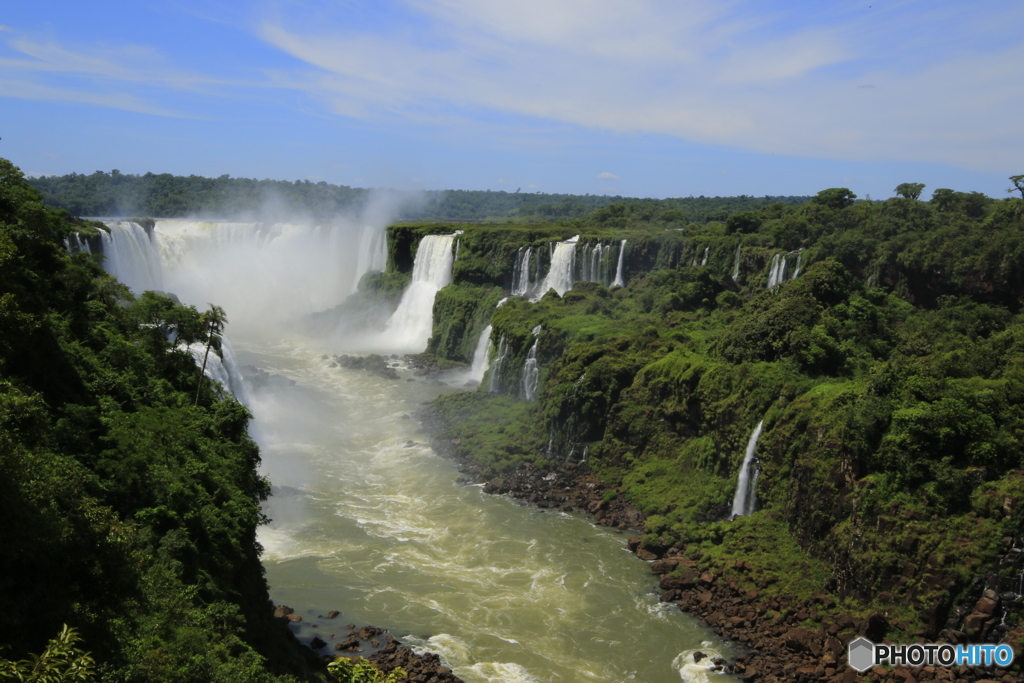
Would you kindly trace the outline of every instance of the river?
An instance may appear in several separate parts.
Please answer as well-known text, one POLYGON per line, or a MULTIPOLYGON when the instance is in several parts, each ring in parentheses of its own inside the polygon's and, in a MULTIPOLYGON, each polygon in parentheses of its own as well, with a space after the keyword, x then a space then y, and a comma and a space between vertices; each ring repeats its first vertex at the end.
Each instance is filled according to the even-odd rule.
POLYGON ((353 232, 347 241, 373 247, 348 249, 345 235, 288 226, 256 229, 244 225, 161 221, 150 238, 130 226, 112 223, 107 267, 137 289, 166 288, 200 309, 210 300, 226 307, 230 322, 228 330, 245 382, 253 418, 251 432, 262 448, 263 470, 274 486, 264 511, 272 521, 259 532, 273 602, 291 606, 304 620, 294 628, 306 643, 316 634, 330 645, 345 637, 347 623, 381 626, 407 645, 437 653, 466 682, 646 682, 730 680, 693 663, 693 651, 729 657, 732 649, 673 605, 660 603, 649 567, 626 549, 624 535, 594 525, 583 516, 534 509, 461 482, 454 464, 433 453, 415 415, 422 403, 457 388, 428 384, 403 367, 398 381, 331 365, 325 354, 345 353, 344 341, 319 341, 293 335, 295 315, 336 304, 355 279, 333 271, 319 280, 310 263, 380 262, 379 234, 353 232), (331 609, 343 612, 335 621, 319 618, 331 609))

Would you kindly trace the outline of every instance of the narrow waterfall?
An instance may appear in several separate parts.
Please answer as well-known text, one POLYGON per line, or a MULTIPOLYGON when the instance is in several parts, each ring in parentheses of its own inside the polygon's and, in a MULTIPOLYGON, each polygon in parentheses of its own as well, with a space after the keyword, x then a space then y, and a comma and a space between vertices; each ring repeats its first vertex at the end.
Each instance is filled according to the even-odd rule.
POLYGON ((503 334, 498 345, 497 354, 491 369, 490 379, 488 389, 489 393, 497 393, 500 389, 500 381, 499 376, 509 353, 509 349, 505 335, 503 334))
POLYGON ((704 251, 702 259, 700 265, 702 266, 706 266, 708 261, 710 247, 706 247, 704 251))
POLYGON ((536 267, 536 259, 533 255, 533 247, 520 247, 517 253, 515 268, 513 273, 512 294, 518 296, 529 296, 536 285, 531 276, 536 267))
POLYGON ((536 400, 536 396, 539 380, 539 369, 536 356, 539 342, 539 336, 542 330, 541 325, 538 325, 531 331, 535 338, 534 343, 528 352, 524 366, 522 376, 522 389, 525 400, 530 401, 536 400))
POLYGON ((579 281, 596 282, 606 286, 609 284, 606 254, 609 248, 599 242, 595 244, 587 244, 582 247, 580 256, 576 259, 579 265, 579 281))
POLYGON ((734 261, 734 265, 731 277, 734 281, 738 280, 740 273, 740 262, 742 243, 737 248, 734 261))
POLYGON ((769 266, 769 278, 767 288, 771 289, 779 285, 787 279, 794 279, 798 276, 802 267, 802 249, 794 252, 790 252, 786 254, 775 254, 772 259, 769 266), (796 265, 791 275, 787 278, 786 274, 788 266, 788 259, 796 254, 796 265))
POLYGON ((412 282, 404 292, 398 307, 386 325, 381 341, 389 350, 416 353, 424 350, 432 332, 432 311, 434 299, 439 290, 450 283, 452 279, 453 251, 453 240, 461 231, 447 235, 426 235, 421 241, 414 260, 412 282))
POLYGON ((489 353, 491 345, 490 338, 492 327, 489 323, 482 332, 475 349, 468 379, 472 381, 481 382, 487 371, 489 353))
POLYGON ((769 278, 767 288, 771 289, 777 286, 783 282, 785 278, 786 259, 784 254, 775 254, 773 257, 769 267, 769 278))
POLYGON ((754 511, 756 504, 756 485, 760 470, 755 457, 756 448, 763 424, 763 419, 753 431, 747 445, 744 459, 739 472, 736 491, 734 497, 732 508, 732 517, 749 515, 754 511))
POLYGON ((623 270, 625 247, 627 240, 623 239, 620 244, 618 259, 615 277, 612 286, 624 287, 623 270))
POLYGON ((560 296, 571 289, 575 272, 575 250, 580 235, 576 235, 566 241, 554 243, 551 255, 551 261, 548 273, 535 295, 537 300, 550 289, 554 289, 560 296))
POLYGON ((109 231, 101 231, 101 249, 105 257, 104 268, 138 295, 147 290, 164 290, 160 248, 156 242, 156 238, 137 223, 130 221, 115 221, 106 223, 109 231))
MULTIPOLYGON (((222 384, 240 403, 249 404, 249 398, 242 379, 242 374, 233 349, 227 337, 222 337, 220 355, 211 349, 206 361, 205 375, 209 378, 222 384)), ((206 344, 197 341, 188 347, 198 367, 202 367, 204 357, 206 353, 206 344)))

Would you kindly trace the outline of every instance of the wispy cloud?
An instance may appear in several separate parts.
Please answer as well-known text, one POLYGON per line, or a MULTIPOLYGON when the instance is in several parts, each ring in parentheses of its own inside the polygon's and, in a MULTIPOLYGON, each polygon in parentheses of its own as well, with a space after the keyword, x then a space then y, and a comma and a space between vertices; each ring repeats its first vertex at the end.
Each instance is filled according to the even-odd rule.
POLYGON ((602 172, 595 177, 600 180, 620 180, 622 179, 618 176, 609 172, 602 172))
MULTIPOLYGON (((991 169, 1024 155, 1020 134, 1006 135, 1024 104, 1024 94, 1011 73, 1023 54, 1021 40, 985 41, 993 26, 970 17, 976 10, 897 5, 887 13, 810 11, 799 5, 787 14, 771 3, 736 0, 727 3, 585 0, 482 3, 472 0, 406 0, 415 13, 407 23, 369 30, 270 18, 260 24, 259 33, 269 43, 305 63, 323 76, 316 86, 338 114, 368 119, 380 115, 443 118, 480 109, 615 131, 662 133, 690 140, 777 153, 852 159, 906 159, 991 169), (954 31, 961 49, 951 54, 936 37, 954 31)), ((1020 20, 1020 9, 1007 9, 1020 20)))

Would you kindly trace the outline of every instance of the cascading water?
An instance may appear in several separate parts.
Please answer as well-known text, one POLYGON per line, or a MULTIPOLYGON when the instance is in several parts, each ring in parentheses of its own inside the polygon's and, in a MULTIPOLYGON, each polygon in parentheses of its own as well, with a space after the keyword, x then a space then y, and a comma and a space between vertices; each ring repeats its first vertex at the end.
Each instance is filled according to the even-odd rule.
POLYGON ((731 277, 734 281, 738 281, 740 273, 740 262, 742 243, 737 248, 735 256, 733 269, 731 277))
POLYGON ((381 349, 396 352, 418 353, 424 350, 432 332, 432 311, 434 299, 438 291, 452 282, 453 240, 461 231, 447 235, 428 235, 422 238, 414 260, 412 281, 404 293, 398 307, 387 324, 378 345, 381 349))
MULTIPOLYGON (((728 657, 735 654, 725 642, 703 643, 714 635, 672 605, 659 602, 648 566, 623 551, 624 537, 566 512, 540 515, 508 499, 484 494, 479 487, 460 485, 455 465, 432 452, 415 420, 403 419, 421 404, 456 389, 419 381, 400 382, 348 367, 330 367, 329 354, 345 350, 346 340, 310 338, 289 322, 343 301, 371 260, 360 257, 363 234, 336 235, 295 226, 250 224, 248 232, 214 225, 158 222, 151 245, 159 248, 164 288, 201 309, 213 301, 227 310, 236 351, 247 374, 252 433, 260 445, 263 472, 276 485, 264 511, 273 521, 258 530, 272 600, 293 606, 303 619, 292 626, 301 642, 310 643, 314 634, 329 642, 324 655, 345 636, 316 615, 340 608, 351 623, 380 624, 411 646, 436 652, 467 683, 561 681, 565 683, 616 683, 627 680, 663 683, 702 679, 691 673, 694 648, 728 657)), ((207 370, 232 386, 236 380, 230 345, 225 343, 224 360, 209 359, 207 370)), ((492 389, 510 350, 502 339, 492 371, 492 389)), ((398 368, 404 379, 417 379, 409 370, 398 368)))
POLYGON ((199 342, 192 344, 188 347, 198 367, 202 367, 206 356, 206 365, 204 374, 209 378, 222 384, 240 403, 249 404, 248 392, 244 383, 242 373, 238 364, 232 345, 226 337, 222 337, 220 354, 211 349, 207 356, 206 349, 206 344, 199 342))
POLYGON ((802 250, 785 254, 776 253, 773 257, 769 266, 769 278, 767 288, 771 289, 779 285, 787 279, 795 279, 799 274, 802 267, 802 250), (787 278, 786 273, 788 265, 787 260, 795 254, 796 256, 796 266, 792 275, 787 278))
POLYGON ((147 290, 164 290, 161 261, 161 251, 152 235, 140 225, 132 221, 106 222, 109 231, 101 231, 101 248, 105 259, 104 266, 107 271, 138 294, 147 290))
POLYGON ((749 515, 754 511, 756 504, 756 484, 760 471, 755 458, 756 449, 763 425, 763 420, 758 423, 750 437, 746 449, 745 456, 739 472, 732 508, 732 517, 749 515))
POLYGON ((706 266, 708 261, 710 247, 706 247, 703 253, 703 256, 700 265, 702 266, 706 266))
POLYGON ((509 349, 505 335, 503 334, 500 339, 495 360, 492 366, 488 390, 491 394, 500 391, 500 374, 508 357, 509 349))
POLYGON ((623 239, 620 244, 618 259, 615 277, 612 286, 624 287, 623 271, 625 248, 627 240, 623 239))
POLYGON ((491 346, 490 337, 492 331, 492 327, 489 323, 482 332, 475 349, 468 379, 478 383, 482 381, 486 373, 488 365, 488 357, 491 346))
POLYGON ((513 276, 512 294, 518 296, 529 296, 534 288, 536 283, 533 282, 532 277, 531 263, 536 268, 536 259, 533 255, 533 247, 521 247, 518 251, 513 276))
POLYGON ((579 248, 580 254, 576 260, 579 265, 579 274, 578 281, 597 282, 605 286, 609 285, 608 268, 606 261, 607 252, 610 248, 599 242, 594 244, 586 244, 579 248))
POLYGON ((575 271, 575 252, 577 243, 579 239, 579 234, 565 241, 554 243, 551 255, 551 260, 548 273, 535 295, 538 299, 549 290, 553 289, 561 296, 572 288, 575 271))
POLYGON ((537 352, 542 326, 538 325, 532 330, 535 340, 528 353, 524 366, 521 380, 523 396, 526 401, 535 401, 539 382, 539 369, 537 361, 537 352))

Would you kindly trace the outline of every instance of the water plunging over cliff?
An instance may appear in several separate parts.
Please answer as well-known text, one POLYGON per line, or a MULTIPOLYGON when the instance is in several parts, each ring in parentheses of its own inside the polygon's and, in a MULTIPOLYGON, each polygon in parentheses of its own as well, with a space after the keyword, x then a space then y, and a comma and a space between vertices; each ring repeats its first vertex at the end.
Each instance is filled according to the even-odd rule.
POLYGON ((529 350, 524 366, 521 381, 524 399, 530 401, 536 400, 536 396, 539 380, 539 369, 537 361, 537 352, 539 341, 539 336, 542 330, 541 325, 537 325, 532 331, 535 339, 534 343, 529 350))
POLYGON ((490 337, 492 331, 492 327, 489 323, 482 332, 475 349, 470 370, 468 379, 472 381, 481 382, 488 368, 488 359, 491 346, 490 337))
POLYGON ((560 296, 572 288, 575 271, 575 252, 577 243, 579 239, 579 234, 565 241, 554 243, 549 271, 535 295, 538 299, 550 289, 554 289, 560 296))
POLYGON ((387 324, 379 344, 380 349, 397 352, 418 353, 424 350, 432 332, 432 306, 437 292, 452 281, 453 249, 453 240, 461 231, 448 235, 426 235, 421 241, 415 257, 412 277, 412 281, 404 293, 398 307, 387 324))
POLYGON ((769 266, 769 277, 767 288, 771 289, 779 285, 787 279, 795 279, 799 275, 802 265, 802 250, 785 254, 778 253, 773 256, 769 266), (788 263, 795 255, 795 268, 790 276, 786 277, 788 263))
POLYGON ((733 270, 731 276, 734 281, 738 280, 740 273, 740 260, 741 254, 742 244, 737 246, 734 262, 733 270))
POLYGON ((749 515, 755 510, 756 502, 756 486, 759 470, 755 457, 756 448, 763 425, 763 419, 753 431, 748 442, 744 459, 739 472, 737 483, 737 487, 732 506, 732 516, 743 515, 749 515))
POLYGON ((624 287, 623 273, 624 256, 627 240, 623 239, 620 244, 615 278, 612 284, 614 286, 624 287))

